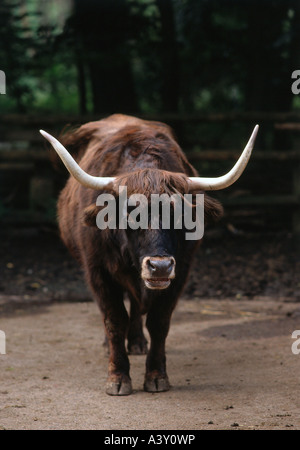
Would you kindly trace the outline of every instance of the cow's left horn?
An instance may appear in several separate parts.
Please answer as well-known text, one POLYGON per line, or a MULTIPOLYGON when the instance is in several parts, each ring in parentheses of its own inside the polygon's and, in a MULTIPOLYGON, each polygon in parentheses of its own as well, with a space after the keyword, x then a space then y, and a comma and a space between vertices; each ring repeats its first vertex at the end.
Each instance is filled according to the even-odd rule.
POLYGON ((40 129, 40 133, 48 140, 55 150, 70 173, 78 182, 85 186, 96 190, 105 187, 109 183, 116 179, 113 177, 98 177, 87 174, 84 170, 83 171, 80 167, 70 154, 65 148, 58 140, 48 133, 40 129))
POLYGON ((255 141, 259 127, 260 126, 256 125, 248 142, 245 148, 240 157, 232 169, 226 174, 222 176, 213 178, 195 177, 190 177, 189 180, 191 183, 191 190, 197 189, 208 190, 220 190, 230 186, 240 177, 244 170, 249 160, 255 141))

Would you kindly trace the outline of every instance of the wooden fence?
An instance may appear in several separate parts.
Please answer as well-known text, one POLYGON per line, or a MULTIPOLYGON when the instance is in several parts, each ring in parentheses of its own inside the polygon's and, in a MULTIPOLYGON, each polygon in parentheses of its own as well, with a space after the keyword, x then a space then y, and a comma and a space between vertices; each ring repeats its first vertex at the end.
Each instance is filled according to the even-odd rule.
MULTIPOLYGON (((175 131, 187 125, 196 129, 204 125, 224 124, 230 127, 234 124, 248 125, 249 133, 253 124, 259 123, 262 130, 264 126, 274 130, 284 130, 292 136, 290 150, 263 150, 256 144, 249 166, 237 184, 226 193, 221 193, 220 197, 227 210, 236 211, 236 217, 242 210, 247 210, 247 220, 252 220, 255 211, 257 215, 266 210, 273 211, 274 218, 278 209, 284 213, 288 210, 291 217, 291 229, 300 234, 300 113, 243 113, 182 115, 166 114, 153 117, 149 115, 144 118, 163 121, 172 125, 175 131), (272 176, 273 172, 277 173, 278 177, 272 176)), ((60 174, 56 174, 51 165, 46 143, 37 130, 42 128, 56 135, 68 124, 79 124, 92 120, 99 120, 100 116, 73 116, 1 115, 0 120, 0 219, 3 223, 25 225, 32 224, 51 223, 55 222, 55 203, 57 195, 63 184, 60 174)), ((186 153, 188 158, 199 170, 204 175, 209 176, 220 175, 211 172, 217 168, 229 169, 238 158, 242 148, 231 150, 223 148, 194 150, 187 148, 186 153)))

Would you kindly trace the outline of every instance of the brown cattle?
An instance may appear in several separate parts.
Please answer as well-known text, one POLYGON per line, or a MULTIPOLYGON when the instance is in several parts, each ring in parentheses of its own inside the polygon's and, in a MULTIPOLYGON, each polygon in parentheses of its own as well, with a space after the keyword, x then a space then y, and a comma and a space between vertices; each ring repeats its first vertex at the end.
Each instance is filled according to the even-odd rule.
MULTIPOLYGON (((165 343, 169 328, 171 315, 187 278, 193 254, 200 240, 187 240, 184 223, 179 229, 173 223, 168 230, 162 226, 161 212, 157 215, 158 227, 135 228, 131 226, 122 228, 118 222, 117 227, 109 226, 109 219, 106 228, 98 229, 97 215, 103 210, 104 204, 97 202, 98 194, 106 194, 106 199, 116 200, 116 216, 122 213, 120 191, 125 185, 128 199, 134 194, 143 195, 149 205, 153 194, 177 195, 182 199, 187 193, 192 194, 190 206, 194 212, 197 194, 207 190, 221 189, 233 183, 240 175, 248 162, 257 132, 256 127, 241 157, 232 170, 222 178, 201 178, 186 158, 168 126, 159 122, 146 121, 123 115, 114 115, 100 121, 88 123, 63 137, 63 143, 75 158, 77 163, 60 143, 46 132, 40 131, 53 146, 72 175, 68 180, 58 199, 58 217, 61 236, 66 246, 83 267, 86 280, 102 312, 110 353, 106 392, 111 395, 129 395, 132 391, 128 359, 125 343, 126 338, 128 353, 147 353, 144 389, 150 392, 166 391, 170 388, 166 368, 165 343), (143 333, 142 314, 147 314, 146 323, 151 340, 149 350, 143 333), (126 309, 123 302, 126 294, 130 301, 130 314, 126 309)), ((220 203, 204 194, 204 220, 216 220, 223 214, 220 203)), ((169 215, 174 215, 175 208, 172 202, 169 215)), ((125 219, 130 219, 130 207, 125 214, 125 219)))

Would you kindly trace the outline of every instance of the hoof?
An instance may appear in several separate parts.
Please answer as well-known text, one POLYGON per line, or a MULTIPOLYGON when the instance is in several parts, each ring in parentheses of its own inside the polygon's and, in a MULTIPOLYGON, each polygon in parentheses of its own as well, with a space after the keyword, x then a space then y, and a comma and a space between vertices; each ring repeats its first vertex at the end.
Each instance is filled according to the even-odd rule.
POLYGON ((167 376, 162 376, 156 375, 155 377, 147 375, 145 378, 144 386, 144 390, 147 392, 161 392, 168 391, 170 388, 170 384, 167 376))
POLYGON ((128 343, 128 353, 132 355, 142 355, 147 354, 148 350, 147 341, 142 341, 144 342, 136 342, 128 343))
MULTIPOLYGON (((121 379, 119 380, 112 379, 108 379, 106 386, 106 392, 108 395, 117 396, 123 396, 130 395, 132 392, 132 384, 130 378, 126 376, 124 376, 119 378, 121 379)), ((115 378, 117 377, 112 377, 115 378)))

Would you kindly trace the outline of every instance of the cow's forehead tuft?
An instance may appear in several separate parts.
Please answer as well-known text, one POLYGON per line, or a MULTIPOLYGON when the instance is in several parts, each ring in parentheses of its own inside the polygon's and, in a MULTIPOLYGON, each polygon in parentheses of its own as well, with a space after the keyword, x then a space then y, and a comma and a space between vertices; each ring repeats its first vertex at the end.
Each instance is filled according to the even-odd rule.
POLYGON ((148 168, 146 168, 123 174, 117 177, 113 185, 118 189, 121 186, 126 186, 128 195, 136 193, 144 194, 146 197, 150 197, 151 194, 155 193, 159 194, 166 193, 170 195, 177 193, 183 194, 188 192, 189 185, 187 176, 180 173, 173 173, 163 170, 148 168))

